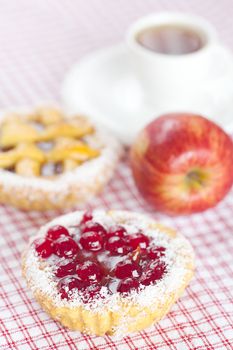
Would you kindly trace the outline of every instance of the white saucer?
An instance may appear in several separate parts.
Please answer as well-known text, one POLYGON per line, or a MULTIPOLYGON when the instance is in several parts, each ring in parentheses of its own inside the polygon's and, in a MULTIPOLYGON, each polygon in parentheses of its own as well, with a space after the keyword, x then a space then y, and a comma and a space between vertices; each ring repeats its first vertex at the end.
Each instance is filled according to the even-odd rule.
MULTIPOLYGON (((130 144, 141 129, 145 125, 151 120, 165 111, 156 109, 156 100, 152 105, 147 101, 140 83, 134 73, 129 52, 125 45, 116 45, 116 46, 98 51, 86 57, 74 66, 68 73, 62 87, 62 98, 66 108, 72 113, 80 112, 86 114, 96 122, 102 124, 113 131, 123 143, 130 144)), ((188 108, 187 111, 200 113, 215 121, 228 131, 233 131, 233 76, 232 79, 232 102, 230 107, 228 102, 226 106, 217 109, 213 112, 213 105, 212 100, 205 99, 205 105, 195 109, 188 108)))
POLYGON ((88 114, 91 118, 112 130, 124 143, 130 144, 138 131, 149 121, 154 114, 154 108, 146 103, 144 97, 139 81, 136 79, 131 65, 128 51, 124 45, 118 45, 97 52, 86 57, 71 69, 64 82, 62 89, 62 97, 65 105, 70 112, 80 112, 88 114))

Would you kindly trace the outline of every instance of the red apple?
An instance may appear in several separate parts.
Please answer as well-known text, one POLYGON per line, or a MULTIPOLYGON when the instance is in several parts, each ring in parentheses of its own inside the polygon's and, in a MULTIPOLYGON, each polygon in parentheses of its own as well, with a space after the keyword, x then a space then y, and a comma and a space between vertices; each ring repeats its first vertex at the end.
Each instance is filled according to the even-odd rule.
POLYGON ((146 126, 137 138, 131 149, 130 156, 132 170, 134 179, 139 190, 145 199, 149 202, 159 211, 174 215, 179 214, 185 214, 199 212, 214 206, 225 196, 231 187, 233 182, 233 144, 231 138, 216 124, 201 116, 189 113, 173 113, 164 115, 156 119, 146 126))

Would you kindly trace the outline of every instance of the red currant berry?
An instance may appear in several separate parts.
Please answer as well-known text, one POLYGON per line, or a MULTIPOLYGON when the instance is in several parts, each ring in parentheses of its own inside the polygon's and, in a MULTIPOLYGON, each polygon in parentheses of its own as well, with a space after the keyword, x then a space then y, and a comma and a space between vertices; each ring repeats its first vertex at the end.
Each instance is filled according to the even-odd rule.
POLYGON ((85 284, 81 281, 74 277, 66 277, 59 281, 58 286, 58 290, 60 294, 62 299, 67 299, 69 300, 71 295, 71 291, 74 289, 83 290, 81 289, 85 288, 85 284))
POLYGON ((108 229, 107 233, 107 237, 109 238, 113 236, 124 237, 125 237, 126 233, 126 231, 124 227, 116 225, 117 226, 113 226, 108 229))
POLYGON ((101 235, 106 235, 106 231, 104 227, 100 224, 95 222, 89 221, 87 221, 82 227, 82 232, 84 233, 89 232, 93 232, 97 233, 101 235))
POLYGON ((163 247, 159 246, 153 246, 155 245, 151 246, 148 250, 148 257, 151 259, 156 260, 154 259, 159 259, 161 257, 165 255, 165 250, 167 250, 163 247))
POLYGON ((157 281, 161 279, 164 274, 166 270, 166 266, 164 262, 159 261, 155 261, 150 264, 149 265, 143 273, 140 279, 140 283, 146 286, 153 284, 157 281))
POLYGON ((124 255, 128 253, 129 252, 129 248, 126 241, 123 237, 122 237, 115 236, 111 237, 106 241, 105 248, 109 251, 111 255, 124 255))
POLYGON ((102 235, 98 232, 87 232, 83 233, 80 239, 80 243, 85 250, 92 251, 97 252, 95 251, 100 251, 103 247, 103 242, 104 240, 102 235))
POLYGON ((34 242, 35 244, 35 249, 39 256, 43 258, 47 258, 53 254, 53 244, 51 240, 47 239, 43 240, 39 239, 34 242))
POLYGON ((141 249, 146 249, 148 247, 149 243, 149 238, 143 234, 141 233, 137 233, 130 235, 128 238, 129 245, 133 248, 133 250, 137 249, 138 245, 141 249))
POLYGON ((59 263, 57 265, 57 269, 55 273, 56 276, 60 278, 70 275, 71 275, 75 274, 76 270, 76 268, 77 262, 73 260, 69 261, 65 260, 66 261, 59 261, 59 263))
POLYGON ((135 262, 129 259, 127 259, 125 260, 120 262, 116 265, 115 272, 115 276, 120 279, 124 279, 126 278, 133 277, 137 278, 140 277, 141 273, 141 267, 135 262))
POLYGON ((62 235, 67 236, 69 236, 69 231, 64 227, 60 225, 54 225, 56 226, 52 226, 47 232, 47 236, 46 234, 47 238, 48 238, 52 240, 56 240, 62 236, 62 235))
POLYGON ((73 257, 78 252, 79 248, 77 244, 71 237, 63 236, 58 239, 58 240, 54 242, 54 252, 57 256, 62 257, 68 257, 66 258, 73 257))
POLYGON ((137 290, 139 287, 139 283, 137 279, 131 278, 127 278, 123 280, 118 284, 117 291, 121 293, 128 293, 133 290, 137 290))
POLYGON ((80 280, 84 282, 100 281, 103 277, 103 274, 101 269, 99 265, 96 263, 89 260, 86 260, 86 261, 82 263, 77 265, 76 270, 77 275, 80 280))
POLYGON ((83 216, 80 222, 80 225, 84 224, 89 221, 93 219, 93 216, 91 212, 85 212, 83 215, 83 216))

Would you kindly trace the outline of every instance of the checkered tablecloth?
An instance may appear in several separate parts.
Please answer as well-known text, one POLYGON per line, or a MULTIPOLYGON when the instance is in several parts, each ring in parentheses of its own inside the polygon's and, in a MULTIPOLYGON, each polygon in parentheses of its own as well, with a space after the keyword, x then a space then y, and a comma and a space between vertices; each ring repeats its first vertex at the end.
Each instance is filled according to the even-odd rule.
MULTIPOLYGON (((196 275, 184 295, 167 316, 157 325, 137 334, 117 340, 106 337, 88 336, 66 330, 47 316, 33 299, 22 278, 20 267, 20 257, 29 237, 35 233, 39 226, 60 213, 27 213, 5 206, 0 206, 0 350, 15 349, 19 350, 76 349, 80 350, 93 349, 143 350, 150 349, 207 350, 216 349, 233 349, 233 201, 233 190, 218 207, 205 213, 187 217, 171 218, 156 213, 142 201, 134 186, 126 158, 119 165, 114 178, 101 195, 90 203, 89 207, 123 209, 148 213, 156 218, 177 228, 190 240, 196 252, 196 275)), ((33 0, 0 0, 0 108, 18 105, 32 104, 45 100, 59 100, 60 85, 66 70, 84 54, 100 47, 122 40, 126 27, 138 17, 153 11, 164 10, 176 10, 200 14, 212 21, 219 31, 223 41, 233 48, 233 0, 188 0, 116 0, 33 0)))

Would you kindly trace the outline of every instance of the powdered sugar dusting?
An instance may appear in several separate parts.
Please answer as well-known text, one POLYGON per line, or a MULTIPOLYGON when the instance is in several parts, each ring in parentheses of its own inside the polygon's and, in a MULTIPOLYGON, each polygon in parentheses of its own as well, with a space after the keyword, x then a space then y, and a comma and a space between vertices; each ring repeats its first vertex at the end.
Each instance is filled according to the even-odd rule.
MULTIPOLYGON (((157 244, 166 247, 166 253, 163 258, 167 266, 167 273, 156 284, 147 286, 142 286, 138 292, 133 291, 128 295, 122 295, 117 292, 110 294, 107 288, 102 286, 99 296, 86 303, 80 298, 80 293, 77 289, 72 293, 72 297, 69 301, 61 298, 58 292, 56 278, 52 267, 47 264, 52 262, 56 264, 57 257, 53 256, 48 259, 48 263, 45 261, 41 261, 32 245, 28 250, 25 257, 26 272, 26 276, 33 291, 39 291, 51 299, 55 306, 64 306, 73 308, 81 305, 83 308, 97 312, 101 312, 106 309, 116 311, 120 309, 123 304, 128 306, 137 304, 141 306, 157 308, 163 299, 164 293, 173 293, 179 288, 187 273, 187 264, 193 254, 192 248, 186 240, 182 236, 170 237, 158 229, 152 228, 151 225, 155 223, 152 219, 140 214, 123 211, 114 211, 106 212, 97 210, 93 212, 93 221, 101 224, 107 228, 112 225, 117 223, 126 228, 128 232, 134 233, 141 229, 149 236, 151 236, 157 244)), ((40 229, 37 237, 43 237, 46 233, 49 227, 59 224, 67 227, 71 234, 76 230, 74 226, 79 224, 83 215, 83 211, 78 211, 59 217, 49 223, 40 229)), ((119 261, 120 257, 111 257, 111 264, 115 265, 119 261)), ((104 252, 102 258, 104 262, 104 252)))

